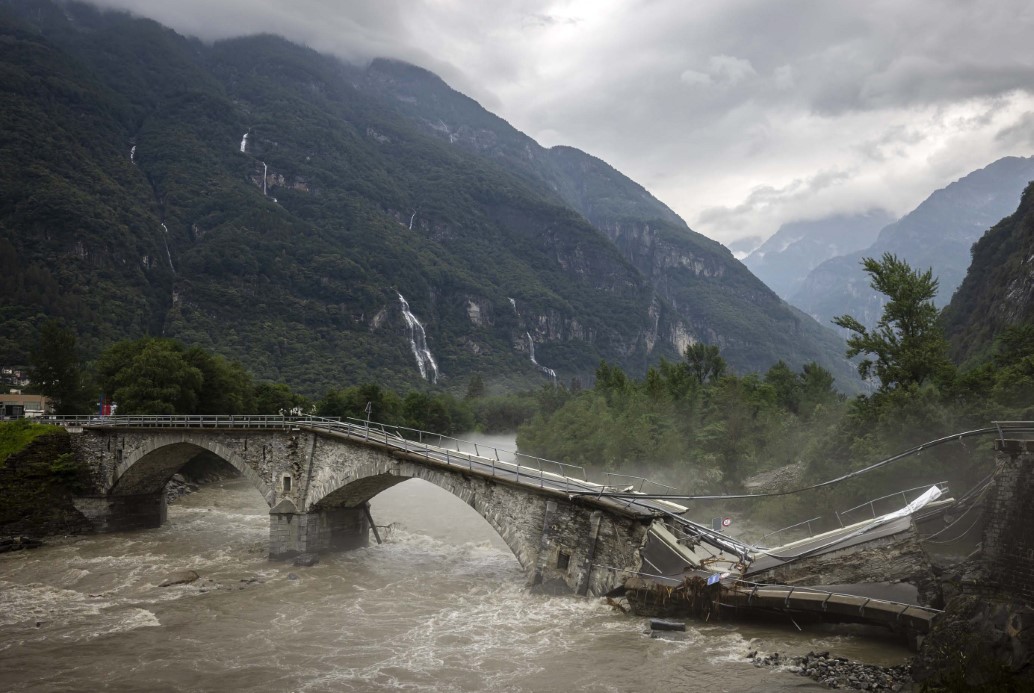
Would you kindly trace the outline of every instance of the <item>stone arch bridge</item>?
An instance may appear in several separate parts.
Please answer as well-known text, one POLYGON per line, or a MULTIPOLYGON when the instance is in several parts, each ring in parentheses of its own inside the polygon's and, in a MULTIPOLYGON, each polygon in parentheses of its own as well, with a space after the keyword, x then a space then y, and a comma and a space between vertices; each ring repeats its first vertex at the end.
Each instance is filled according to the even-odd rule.
POLYGON ((214 453, 234 467, 258 489, 270 507, 270 558, 287 558, 302 553, 366 546, 372 524, 368 502, 377 494, 407 479, 422 478, 452 493, 475 509, 500 535, 529 576, 529 584, 550 591, 599 595, 616 585, 622 571, 637 571, 643 566, 639 553, 654 520, 671 513, 664 502, 603 498, 604 487, 572 476, 573 467, 529 457, 507 463, 493 448, 462 452, 405 438, 382 427, 315 418, 251 417, 117 417, 65 420, 78 458, 88 463, 93 475, 94 491, 75 500, 76 506, 100 532, 157 527, 167 518, 163 487, 186 462, 204 452, 214 453))

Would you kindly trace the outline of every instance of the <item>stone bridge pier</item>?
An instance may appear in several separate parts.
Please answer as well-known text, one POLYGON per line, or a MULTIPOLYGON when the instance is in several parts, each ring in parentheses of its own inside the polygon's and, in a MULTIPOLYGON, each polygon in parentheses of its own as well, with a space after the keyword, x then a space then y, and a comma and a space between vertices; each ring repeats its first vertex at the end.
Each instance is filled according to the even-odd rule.
POLYGON ((332 431, 300 427, 279 429, 206 429, 86 427, 72 436, 77 456, 89 462, 94 476, 94 493, 76 499, 76 506, 100 532, 159 527, 166 519, 164 485, 186 462, 203 452, 214 453, 238 470, 261 494, 270 508, 269 556, 273 559, 289 558, 302 553, 358 548, 368 545, 371 525, 368 502, 381 492, 408 479, 419 478, 443 488, 468 504, 495 529, 527 573, 529 585, 548 592, 573 592, 584 595, 601 595, 618 583, 620 570, 639 570, 639 550, 649 528, 650 518, 624 513, 589 499, 569 499, 565 494, 519 483, 483 471, 462 469, 406 451, 332 431))

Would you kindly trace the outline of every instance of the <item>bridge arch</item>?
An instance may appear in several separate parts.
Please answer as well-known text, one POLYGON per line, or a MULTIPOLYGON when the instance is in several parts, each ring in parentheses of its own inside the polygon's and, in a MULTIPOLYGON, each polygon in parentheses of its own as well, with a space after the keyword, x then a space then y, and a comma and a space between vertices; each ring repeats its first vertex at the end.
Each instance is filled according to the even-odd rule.
POLYGON ((116 464, 110 494, 117 496, 138 495, 159 493, 171 477, 189 460, 206 451, 214 454, 232 466, 260 492, 268 505, 272 506, 276 496, 275 492, 255 470, 241 458, 235 449, 224 444, 220 440, 203 436, 186 436, 182 434, 157 434, 143 439, 139 445, 134 447, 116 464))
POLYGON ((503 491, 497 492, 500 487, 483 479, 475 479, 454 471, 438 469, 402 461, 386 456, 374 456, 352 467, 354 475, 337 488, 320 490, 317 496, 309 496, 310 511, 362 506, 382 492, 407 480, 420 479, 431 483, 463 501, 483 518, 509 548, 523 569, 528 570, 534 568, 536 555, 530 550, 537 542, 542 529, 542 515, 522 526, 514 523, 508 509, 513 507, 513 496, 503 491))

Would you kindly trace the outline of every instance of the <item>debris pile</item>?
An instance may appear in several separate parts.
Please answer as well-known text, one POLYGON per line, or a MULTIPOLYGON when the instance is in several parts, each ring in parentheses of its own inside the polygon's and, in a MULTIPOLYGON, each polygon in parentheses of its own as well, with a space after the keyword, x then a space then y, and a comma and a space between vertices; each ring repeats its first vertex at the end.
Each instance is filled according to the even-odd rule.
POLYGON ((746 655, 756 667, 769 666, 782 667, 786 670, 812 679, 833 689, 850 689, 880 692, 893 692, 909 690, 912 682, 910 663, 892 667, 885 667, 854 663, 843 657, 831 657, 829 652, 810 652, 806 655, 795 657, 782 657, 777 653, 767 656, 760 655, 755 651, 746 655))

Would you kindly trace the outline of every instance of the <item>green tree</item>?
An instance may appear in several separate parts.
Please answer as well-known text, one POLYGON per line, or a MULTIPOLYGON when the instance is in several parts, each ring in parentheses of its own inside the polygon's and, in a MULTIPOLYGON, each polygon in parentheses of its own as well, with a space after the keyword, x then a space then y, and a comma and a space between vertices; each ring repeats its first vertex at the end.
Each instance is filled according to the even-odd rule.
POLYGON ((292 392, 286 384, 263 382, 255 386, 253 396, 256 413, 263 415, 287 414, 293 410, 309 411, 311 404, 304 396, 292 392))
POLYGON ((203 387, 199 394, 199 400, 193 413, 207 415, 240 414, 253 412, 255 408, 255 394, 250 375, 240 363, 229 361, 216 354, 211 354, 198 347, 193 347, 184 354, 185 360, 201 372, 203 380, 203 387))
POLYGON ((181 345, 169 339, 144 338, 139 340, 117 343, 103 354, 98 363, 99 379, 104 390, 117 403, 119 413, 134 414, 194 414, 201 399, 204 376, 201 370, 191 363, 181 345))
POLYGON ((719 346, 697 342, 688 346, 685 350, 684 354, 690 374, 701 384, 716 381, 726 372, 726 362, 720 355, 719 346))
POLYGON ((763 381, 774 389, 777 403, 782 409, 796 414, 800 413, 802 393, 802 386, 801 379, 784 361, 780 360, 767 371, 763 381))
POLYGON ((403 424, 402 400, 394 391, 382 388, 373 382, 361 385, 327 392, 317 405, 317 413, 322 416, 360 419, 364 420, 368 418, 372 421, 388 424, 403 424))
POLYGON ((468 382, 467 390, 465 398, 469 400, 478 399, 485 396, 485 385, 482 376, 476 372, 468 382))
POLYGON ((813 415, 817 407, 824 405, 830 405, 843 401, 843 397, 834 387, 835 377, 827 370, 814 361, 803 366, 799 377, 801 392, 799 414, 804 418, 808 418, 813 415))
POLYGON ((862 354, 870 355, 859 363, 858 372, 865 379, 875 376, 879 380, 881 391, 920 385, 936 377, 948 375, 954 368, 948 357, 948 344, 937 322, 938 312, 932 301, 939 285, 931 270, 921 273, 890 253, 885 253, 880 261, 866 257, 862 262, 865 272, 871 276, 871 287, 888 297, 880 322, 869 331, 855 317, 844 315, 833 318, 835 324, 853 333, 847 341, 849 358, 862 354))
POLYGON ((59 415, 86 414, 93 408, 90 394, 85 387, 83 371, 80 363, 75 333, 55 320, 49 320, 42 326, 37 343, 31 354, 31 368, 30 379, 33 386, 50 399, 55 413, 59 415))

